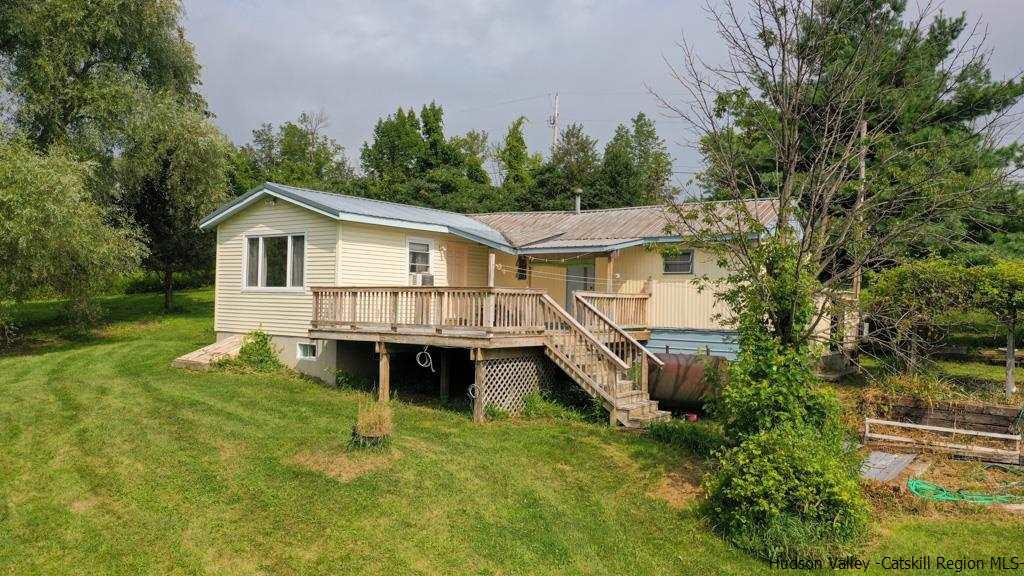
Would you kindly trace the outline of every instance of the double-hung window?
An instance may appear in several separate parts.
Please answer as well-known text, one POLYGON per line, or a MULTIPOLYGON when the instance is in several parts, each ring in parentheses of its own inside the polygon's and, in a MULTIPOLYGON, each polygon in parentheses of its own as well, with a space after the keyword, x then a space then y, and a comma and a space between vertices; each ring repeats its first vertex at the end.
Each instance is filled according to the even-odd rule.
POLYGON ((246 243, 246 263, 245 286, 249 288, 300 288, 304 287, 305 235, 268 235, 248 237, 246 243))
POLYGON ((413 274, 420 273, 430 273, 430 243, 413 240, 408 240, 408 252, 409 272, 413 274))
POLYGON ((693 274, 693 258, 694 254, 692 250, 687 250, 675 253, 663 255, 663 274, 693 274))

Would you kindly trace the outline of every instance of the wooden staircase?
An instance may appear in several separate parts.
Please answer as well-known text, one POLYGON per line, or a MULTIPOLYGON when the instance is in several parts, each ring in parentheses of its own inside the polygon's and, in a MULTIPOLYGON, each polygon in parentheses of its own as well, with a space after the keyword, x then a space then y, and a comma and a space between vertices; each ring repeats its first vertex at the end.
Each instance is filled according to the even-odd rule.
POLYGON ((578 319, 572 316, 548 295, 544 294, 542 299, 545 315, 545 354, 590 395, 600 400, 609 413, 610 422, 632 428, 641 428, 651 422, 670 419, 670 413, 659 409, 657 402, 649 398, 646 378, 648 363, 652 361, 660 365, 661 361, 583 298, 576 297, 578 319))

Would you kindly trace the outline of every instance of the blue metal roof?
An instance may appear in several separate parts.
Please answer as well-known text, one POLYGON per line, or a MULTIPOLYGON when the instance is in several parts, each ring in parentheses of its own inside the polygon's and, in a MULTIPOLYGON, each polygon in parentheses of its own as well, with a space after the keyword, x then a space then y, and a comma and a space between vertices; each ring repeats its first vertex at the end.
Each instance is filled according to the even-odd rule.
POLYGON ((335 219, 450 233, 506 251, 512 252, 513 248, 497 230, 486 224, 462 214, 434 209, 365 198, 317 191, 267 182, 215 211, 202 220, 200 227, 206 229, 211 227, 252 203, 262 195, 269 195, 293 202, 335 219))

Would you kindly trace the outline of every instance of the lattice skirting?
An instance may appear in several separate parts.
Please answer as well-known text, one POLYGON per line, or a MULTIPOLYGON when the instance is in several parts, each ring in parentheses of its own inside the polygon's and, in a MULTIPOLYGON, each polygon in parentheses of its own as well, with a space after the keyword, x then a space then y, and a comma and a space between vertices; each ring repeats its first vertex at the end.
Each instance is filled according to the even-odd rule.
POLYGON ((542 352, 526 352, 521 356, 483 360, 485 371, 485 382, 483 389, 476 392, 483 395, 483 403, 485 407, 489 405, 497 406, 513 415, 520 414, 524 407, 524 399, 529 393, 538 391, 540 387, 550 385, 555 377, 555 368, 542 352))

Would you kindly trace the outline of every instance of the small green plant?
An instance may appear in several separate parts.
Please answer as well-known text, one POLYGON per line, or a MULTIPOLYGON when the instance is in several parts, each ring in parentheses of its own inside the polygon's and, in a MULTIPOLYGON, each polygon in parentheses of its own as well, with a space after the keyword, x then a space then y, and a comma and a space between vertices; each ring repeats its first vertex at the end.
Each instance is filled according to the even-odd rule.
POLYGON ((648 434, 657 441, 684 448, 703 458, 708 458, 725 444, 725 439, 721 426, 717 423, 710 421, 689 422, 684 420, 672 420, 665 422, 652 422, 648 428, 648 434))
POLYGON ((489 404, 485 407, 484 412, 485 418, 489 421, 494 421, 505 420, 509 418, 509 412, 499 406, 494 404, 489 404))
POLYGON ((276 349, 269 335, 261 330, 257 330, 246 334, 237 356, 233 358, 226 358, 220 361, 220 365, 231 368, 238 368, 258 372, 273 372, 283 368, 276 349))
POLYGON ((853 458, 835 454, 813 429, 784 425, 751 436, 738 446, 721 452, 716 470, 705 478, 704 484, 708 497, 705 507, 717 531, 738 547, 769 560, 818 558, 847 551, 847 547, 865 535, 868 521, 867 506, 860 492, 853 458))
POLYGON ((353 427, 350 444, 354 448, 383 448, 388 446, 393 431, 392 410, 390 404, 386 402, 370 402, 359 405, 356 423, 353 427))
POLYGON ((567 407, 556 400, 548 397, 549 395, 542 391, 535 391, 528 394, 524 397, 524 406, 522 414, 525 418, 532 419, 554 419, 581 420, 581 415, 577 412, 567 407))

